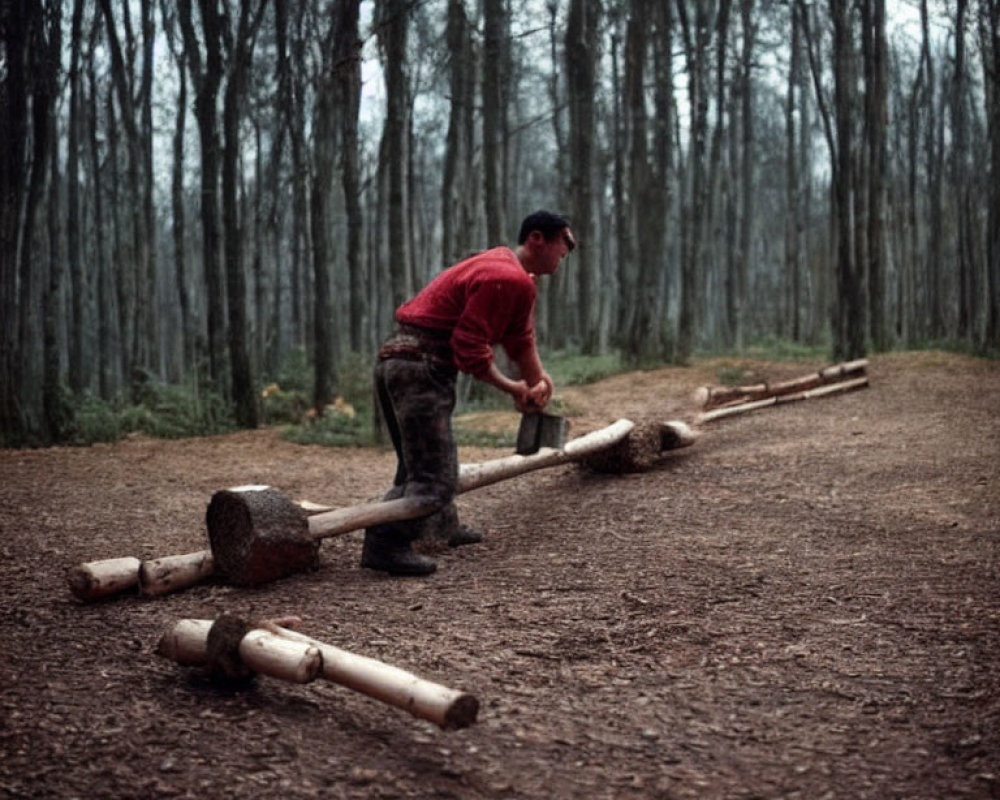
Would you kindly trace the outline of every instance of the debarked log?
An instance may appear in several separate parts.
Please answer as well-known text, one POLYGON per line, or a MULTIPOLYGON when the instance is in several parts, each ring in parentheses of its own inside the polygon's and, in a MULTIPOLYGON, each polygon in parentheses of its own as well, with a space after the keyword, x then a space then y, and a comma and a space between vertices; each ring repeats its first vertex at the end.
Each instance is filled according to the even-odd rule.
POLYGON ((349 652, 267 621, 250 625, 230 616, 216 620, 182 619, 172 625, 161 637, 157 650, 158 654, 186 666, 207 667, 217 674, 240 677, 239 671, 231 664, 219 664, 234 653, 249 672, 301 683, 321 677, 432 722, 445 729, 463 728, 475 723, 480 703, 474 696, 421 678, 407 671, 374 659, 349 652))
POLYGON ((726 406, 698 414, 695 421, 700 424, 723 418, 753 411, 761 408, 836 394, 867 387, 870 383, 867 375, 857 378, 828 385, 824 385, 808 390, 791 394, 774 396, 759 400, 742 403, 736 405, 726 406))
POLYGON ((93 600, 119 593, 138 586, 141 563, 137 557, 121 557, 76 565, 67 571, 67 581, 73 595, 82 600, 93 600))
POLYGON ((840 363, 800 377, 784 381, 772 382, 741 386, 708 386, 697 389, 693 396, 696 404, 706 410, 758 401, 778 396, 796 394, 816 387, 833 383, 839 383, 847 379, 859 377, 865 370, 869 363, 867 359, 859 359, 840 363))

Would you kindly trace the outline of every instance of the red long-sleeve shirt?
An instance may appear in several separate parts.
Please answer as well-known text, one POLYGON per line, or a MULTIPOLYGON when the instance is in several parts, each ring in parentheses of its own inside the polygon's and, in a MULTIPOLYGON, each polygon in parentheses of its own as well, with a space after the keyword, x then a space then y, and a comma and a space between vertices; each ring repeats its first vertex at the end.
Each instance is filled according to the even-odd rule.
POLYGON ((415 297, 396 310, 397 322, 438 330, 451 330, 450 342, 457 368, 478 378, 487 373, 493 360, 493 345, 500 344, 515 363, 527 348, 534 348, 534 307, 537 292, 533 276, 526 272, 514 252, 505 247, 497 247, 475 255, 441 272, 415 297))

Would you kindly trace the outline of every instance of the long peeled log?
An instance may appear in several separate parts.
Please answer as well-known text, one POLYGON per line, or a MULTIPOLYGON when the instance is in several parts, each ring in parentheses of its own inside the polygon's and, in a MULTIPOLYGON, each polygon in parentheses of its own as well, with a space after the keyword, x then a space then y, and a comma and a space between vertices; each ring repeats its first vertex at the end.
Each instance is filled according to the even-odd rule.
POLYGON ((749 402, 755 402, 779 396, 797 394, 824 385, 841 382, 864 372, 869 363, 867 359, 859 359, 842 363, 790 380, 779 382, 765 382, 758 384, 742 386, 701 387, 694 392, 694 401, 706 411, 728 405, 743 405, 749 402))
MULTIPOLYGON (((237 645, 238 656, 251 672, 302 683, 321 677, 432 722, 445 729, 463 728, 475 723, 480 702, 473 696, 421 678, 409 672, 374 659, 349 652, 270 622, 263 622, 249 627, 237 645)), ((213 666, 210 639, 214 623, 210 620, 182 619, 171 626, 162 636, 157 651, 160 655, 187 666, 213 666)))
POLYGON ((774 396, 759 400, 718 408, 711 411, 703 412, 696 417, 696 422, 700 424, 723 418, 753 411, 764 407, 815 398, 850 391, 868 386, 869 380, 866 375, 858 378, 827 385, 820 386, 812 389, 792 394, 774 396))

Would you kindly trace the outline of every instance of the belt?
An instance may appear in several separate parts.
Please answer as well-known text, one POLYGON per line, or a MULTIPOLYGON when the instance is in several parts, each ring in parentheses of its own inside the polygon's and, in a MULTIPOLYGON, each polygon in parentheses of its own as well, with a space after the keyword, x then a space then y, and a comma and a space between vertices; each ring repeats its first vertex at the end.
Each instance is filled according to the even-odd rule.
POLYGON ((397 332, 383 343, 378 352, 378 361, 394 358, 416 361, 420 361, 447 366, 453 366, 453 358, 449 342, 450 331, 436 331, 416 326, 401 324, 397 332))

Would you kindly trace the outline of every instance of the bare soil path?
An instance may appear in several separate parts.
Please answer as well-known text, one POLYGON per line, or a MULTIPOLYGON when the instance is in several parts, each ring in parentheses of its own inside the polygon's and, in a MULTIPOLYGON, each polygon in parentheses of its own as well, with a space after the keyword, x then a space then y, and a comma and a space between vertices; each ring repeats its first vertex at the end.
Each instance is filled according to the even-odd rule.
MULTIPOLYGON (((130 596, 83 606, 68 595, 64 571, 80 561, 123 555, 148 558, 204 548, 204 509, 214 489, 245 483, 273 484, 295 496, 344 506, 375 498, 392 477, 393 455, 376 449, 333 450, 285 443, 271 429, 181 442, 138 438, 105 447, 0 452, 0 797, 11 798, 694 798, 997 798, 1000 786, 1000 372, 997 363, 927 352, 872 358, 870 389, 711 423, 695 447, 670 454, 651 472, 614 477, 562 466, 461 495, 464 520, 486 531, 485 543, 444 554, 435 576, 398 580, 358 569, 360 533, 324 542, 320 570, 250 591, 212 583, 153 600, 130 596), (483 705, 474 727, 450 733, 327 682, 296 686, 261 677, 249 690, 225 690, 153 653, 162 630, 181 617, 213 618, 228 611, 252 618, 298 614, 306 634, 478 695, 483 705)), ((629 375, 561 392, 576 435, 624 416, 668 419, 690 412, 690 390, 714 381, 722 361, 629 375)), ((792 378, 822 364, 743 364, 756 378, 792 378)), ((505 453, 470 447, 461 458, 475 462, 505 453)), ((493 424, 516 425, 514 415, 498 415, 493 424)))

